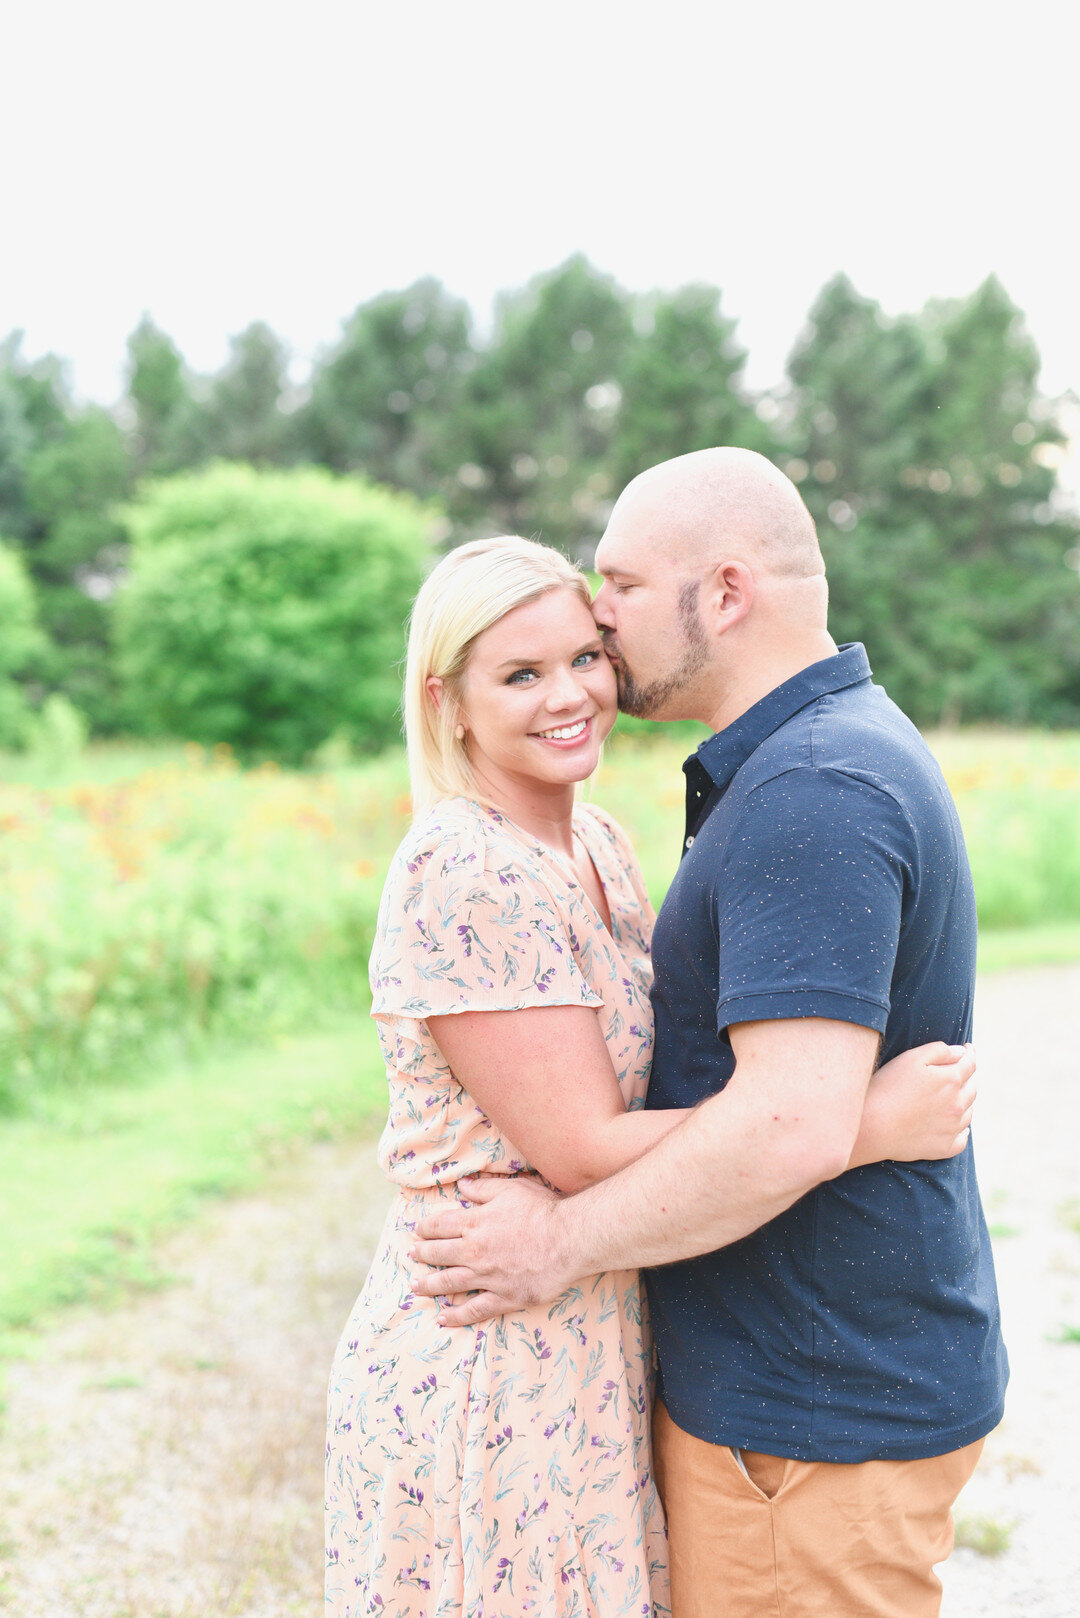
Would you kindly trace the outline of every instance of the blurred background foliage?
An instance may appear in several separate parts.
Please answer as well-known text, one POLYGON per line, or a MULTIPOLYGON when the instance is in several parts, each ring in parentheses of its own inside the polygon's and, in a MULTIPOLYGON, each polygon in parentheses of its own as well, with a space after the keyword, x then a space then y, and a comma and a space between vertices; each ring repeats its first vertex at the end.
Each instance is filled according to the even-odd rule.
POLYGON ((359 306, 300 384, 287 346, 261 321, 236 336, 217 375, 196 376, 168 335, 145 316, 129 339, 126 394, 111 411, 73 399, 60 358, 26 359, 16 333, 0 345, 0 745, 44 745, 84 722, 99 737, 127 733, 229 743, 243 756, 297 762, 326 744, 371 751, 395 733, 396 671, 407 603, 435 547, 498 531, 537 535, 588 561, 619 488, 639 469, 667 456, 724 441, 765 452, 797 481, 818 523, 832 587, 834 633, 866 642, 877 676, 921 725, 981 721, 1050 725, 1080 723, 1080 582, 1077 517, 1057 484, 1064 443, 1062 404, 1039 394, 1039 357, 1018 309, 992 276, 969 297, 892 318, 839 275, 820 292, 779 387, 756 395, 745 383, 746 356, 718 288, 696 284, 665 293, 630 294, 579 255, 498 300, 490 330, 478 332, 469 308, 432 277, 359 306))

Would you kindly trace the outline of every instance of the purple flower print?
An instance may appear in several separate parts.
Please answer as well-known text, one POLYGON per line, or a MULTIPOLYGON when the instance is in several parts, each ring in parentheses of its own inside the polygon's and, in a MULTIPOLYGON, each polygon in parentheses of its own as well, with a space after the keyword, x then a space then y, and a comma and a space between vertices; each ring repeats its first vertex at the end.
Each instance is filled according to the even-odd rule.
POLYGON ((513 1559, 502 1556, 498 1561, 496 1577, 492 1587, 494 1593, 498 1593, 505 1581, 508 1585, 512 1593, 512 1581, 513 1559))
POLYGON ((533 1334, 533 1343, 527 1345, 536 1358, 541 1361, 549 1359, 551 1355, 551 1348, 546 1342, 539 1328, 535 1328, 533 1334))
POLYGON ((466 957, 471 957, 474 940, 478 948, 482 948, 481 942, 474 928, 469 924, 459 924, 456 931, 464 947, 463 952, 466 957))
POLYGON ((587 1346, 587 1338, 582 1329, 585 1318, 585 1313, 577 1313, 568 1317, 564 1323, 565 1328, 575 1335, 581 1348, 587 1346))
POLYGON ((551 981, 555 975, 555 968, 550 968, 535 980, 535 987, 541 993, 547 993, 551 985, 551 981))
POLYGON ((521 1534, 530 1521, 535 1521, 544 1515, 548 1508, 549 1500, 543 1499, 540 1504, 531 1510, 527 1501, 515 1520, 515 1534, 521 1534))

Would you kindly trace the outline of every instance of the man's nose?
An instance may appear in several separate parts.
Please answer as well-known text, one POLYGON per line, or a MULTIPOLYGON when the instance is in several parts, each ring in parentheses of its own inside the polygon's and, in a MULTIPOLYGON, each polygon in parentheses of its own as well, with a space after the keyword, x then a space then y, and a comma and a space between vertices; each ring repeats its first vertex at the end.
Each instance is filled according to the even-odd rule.
POLYGON ((595 622, 601 628, 614 628, 615 621, 611 607, 611 585, 605 580, 601 585, 592 601, 591 608, 595 622))

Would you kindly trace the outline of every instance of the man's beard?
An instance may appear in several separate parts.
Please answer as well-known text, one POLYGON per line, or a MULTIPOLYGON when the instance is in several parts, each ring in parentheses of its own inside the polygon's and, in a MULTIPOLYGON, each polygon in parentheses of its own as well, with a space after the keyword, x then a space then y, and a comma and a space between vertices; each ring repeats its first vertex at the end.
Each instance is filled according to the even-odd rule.
POLYGON ((619 710, 635 717, 649 718, 662 709, 676 696, 686 688, 710 659, 710 647, 698 613, 699 582, 689 581, 680 587, 678 599, 679 622, 684 634, 683 658, 673 672, 644 686, 637 682, 624 661, 621 649, 617 653, 619 660, 615 667, 619 710))

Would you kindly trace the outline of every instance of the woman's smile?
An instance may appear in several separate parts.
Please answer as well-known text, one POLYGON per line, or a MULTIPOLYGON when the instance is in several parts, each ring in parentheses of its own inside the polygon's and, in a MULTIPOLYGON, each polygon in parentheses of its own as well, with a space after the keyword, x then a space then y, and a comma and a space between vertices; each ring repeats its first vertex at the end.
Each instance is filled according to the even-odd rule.
POLYGON ((533 733, 536 738, 546 743, 555 744, 563 748, 589 741, 591 728, 591 717, 586 717, 570 723, 533 733))
POLYGON ((601 745, 613 726, 616 713, 616 681, 588 607, 572 590, 556 589, 511 611, 475 639, 459 703, 471 767, 487 794, 501 802, 506 791, 542 789, 569 792, 595 769, 601 745))

